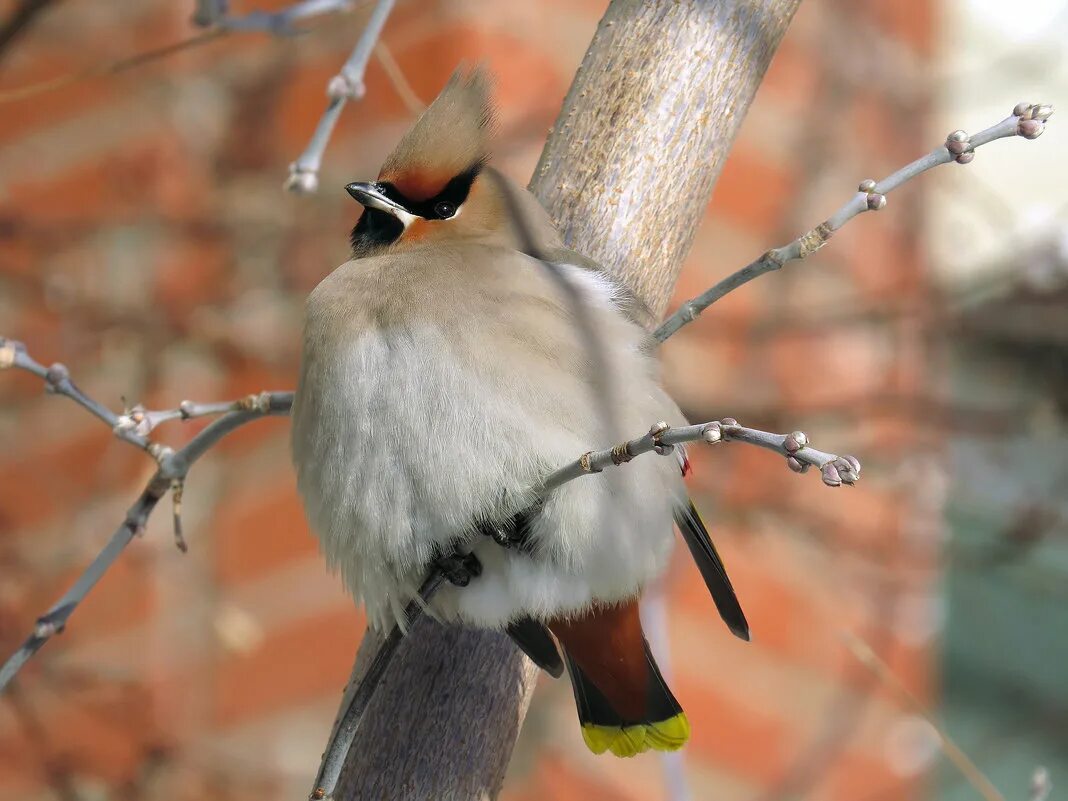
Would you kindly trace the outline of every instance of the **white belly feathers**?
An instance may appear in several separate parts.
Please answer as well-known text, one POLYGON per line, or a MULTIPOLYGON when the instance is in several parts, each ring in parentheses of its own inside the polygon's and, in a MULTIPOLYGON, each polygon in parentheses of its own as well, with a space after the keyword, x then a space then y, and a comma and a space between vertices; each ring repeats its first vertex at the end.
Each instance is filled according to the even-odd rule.
MULTIPOLYGON (((349 262, 327 278, 309 300, 303 361, 293 420, 293 458, 309 519, 330 565, 339 571, 376 626, 391 625, 418 587, 437 546, 447 548, 466 534, 485 570, 467 587, 440 590, 432 607, 439 616, 500 628, 523 613, 545 618, 583 609, 593 601, 627 599, 664 569, 672 546, 672 508, 683 492, 675 460, 646 456, 608 474, 580 478, 551 493, 534 527, 535 554, 505 550, 484 536, 470 534, 473 524, 485 518, 503 519, 529 506, 541 478, 590 449, 606 447, 603 419, 590 387, 588 359, 566 319, 567 304, 531 261, 517 255, 508 270, 534 273, 482 275, 466 292, 456 275, 437 285, 424 280, 417 289, 391 271, 386 258, 349 262), (330 300, 334 292, 367 291, 367 282, 377 282, 383 305, 356 321, 339 315, 330 300)), ((575 267, 569 274, 592 307, 594 325, 611 346, 610 371, 618 395, 617 416, 627 438, 638 435, 659 419, 683 423, 676 407, 658 387, 650 360, 637 349, 642 332, 614 309, 607 280, 575 267)))

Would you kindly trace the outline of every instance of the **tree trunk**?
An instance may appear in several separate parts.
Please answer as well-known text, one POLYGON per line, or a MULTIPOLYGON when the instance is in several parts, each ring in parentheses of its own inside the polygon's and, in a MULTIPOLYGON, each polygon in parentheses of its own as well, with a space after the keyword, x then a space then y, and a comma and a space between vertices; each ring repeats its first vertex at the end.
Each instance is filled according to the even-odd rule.
MULTIPOLYGON (((599 262, 624 281, 661 316, 737 130, 800 0, 613 0, 597 29, 529 186, 553 216, 569 245, 599 262)), ((369 708, 353 744, 336 793, 336 799, 459 801, 496 798, 535 685, 536 669, 502 634, 445 626, 422 617, 402 643, 369 708)), ((361 676, 382 640, 369 634, 361 647, 353 677, 361 676)))

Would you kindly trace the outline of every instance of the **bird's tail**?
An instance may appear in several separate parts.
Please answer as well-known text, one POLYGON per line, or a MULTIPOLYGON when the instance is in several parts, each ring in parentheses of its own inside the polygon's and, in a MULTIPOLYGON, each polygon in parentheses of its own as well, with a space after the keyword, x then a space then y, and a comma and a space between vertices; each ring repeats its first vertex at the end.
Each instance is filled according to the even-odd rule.
POLYGON ((596 754, 609 751, 619 757, 629 757, 648 750, 671 751, 680 749, 689 740, 690 728, 686 715, 663 679, 642 632, 637 600, 615 606, 598 606, 578 617, 549 622, 550 628, 562 645, 575 696, 584 742, 596 754))

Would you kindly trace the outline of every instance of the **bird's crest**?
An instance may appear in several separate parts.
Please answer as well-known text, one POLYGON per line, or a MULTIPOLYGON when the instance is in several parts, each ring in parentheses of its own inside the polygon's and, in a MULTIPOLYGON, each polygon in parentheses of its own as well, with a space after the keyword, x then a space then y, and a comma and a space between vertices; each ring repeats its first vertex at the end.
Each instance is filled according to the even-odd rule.
POLYGON ((494 127, 494 110, 490 100, 490 78, 480 66, 469 71, 462 67, 456 70, 440 93, 405 135, 383 165, 379 181, 392 183, 406 197, 416 200, 434 197, 452 178, 471 171, 477 171, 488 158, 489 143, 494 127))

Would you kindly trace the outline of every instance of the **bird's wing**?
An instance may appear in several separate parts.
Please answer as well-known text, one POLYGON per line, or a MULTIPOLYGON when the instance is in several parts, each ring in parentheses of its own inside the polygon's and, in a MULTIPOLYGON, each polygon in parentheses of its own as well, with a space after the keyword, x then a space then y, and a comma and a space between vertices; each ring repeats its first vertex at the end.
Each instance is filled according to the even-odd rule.
POLYGON ((562 675, 564 667, 556 644, 545 625, 530 617, 524 617, 510 623, 507 628, 507 633, 516 644, 537 666, 557 679, 562 675))
POLYGON ((708 588, 721 617, 735 635, 746 641, 750 640, 749 626, 722 561, 701 518, 692 502, 689 501, 686 506, 677 508, 675 512, 675 521, 708 588))
POLYGON ((618 279, 594 261, 574 251, 564 248, 559 248, 549 252, 550 259, 554 262, 573 265, 580 268, 594 272, 608 279, 617 291, 617 297, 620 302, 620 308, 627 318, 647 330, 655 320, 652 312, 644 302, 618 279))

